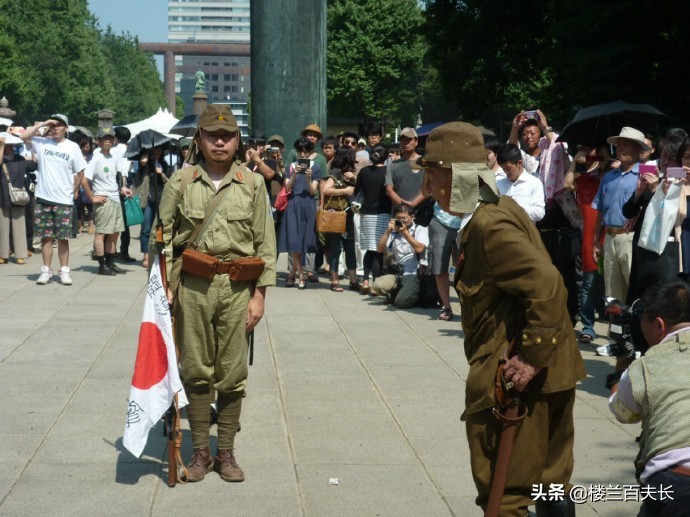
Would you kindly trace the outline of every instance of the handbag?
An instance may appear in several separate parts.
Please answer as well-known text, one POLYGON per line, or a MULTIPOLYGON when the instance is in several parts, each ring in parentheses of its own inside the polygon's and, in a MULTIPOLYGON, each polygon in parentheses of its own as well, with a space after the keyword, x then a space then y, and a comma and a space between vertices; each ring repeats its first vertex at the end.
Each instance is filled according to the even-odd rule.
POLYGON ((124 199, 125 216, 126 222, 128 227, 138 225, 143 223, 144 219, 144 215, 140 205, 140 200, 138 195, 133 195, 132 197, 128 197, 124 199))
POLYGON ((3 162, 3 171, 7 180, 9 191, 10 201, 13 206, 26 206, 30 201, 30 197, 28 192, 23 188, 16 188, 12 186, 10 179, 9 173, 5 164, 3 162))
POLYGON ((322 209, 318 209, 316 215, 316 228, 317 232, 326 233, 346 233, 346 221, 347 215, 345 211, 338 211, 322 209))
POLYGON ((647 207, 643 221, 638 242, 638 246, 649 251, 656 252, 659 256, 663 253, 675 224, 677 215, 679 210, 680 196, 682 187, 678 182, 670 185, 666 193, 661 185, 657 188, 647 207))
POLYGON ((279 192, 274 203, 274 209, 280 212, 284 211, 287 207, 288 201, 290 194, 283 186, 279 192))

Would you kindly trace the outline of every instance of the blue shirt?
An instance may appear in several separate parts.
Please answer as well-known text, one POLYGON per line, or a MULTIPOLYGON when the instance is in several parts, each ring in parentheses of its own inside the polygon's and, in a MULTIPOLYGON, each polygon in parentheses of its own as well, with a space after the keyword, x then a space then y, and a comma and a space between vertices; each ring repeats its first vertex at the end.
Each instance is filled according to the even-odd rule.
POLYGON ((624 173, 619 169, 615 169, 606 174, 602 180, 596 195, 592 203, 592 207, 603 213, 602 221, 602 225, 608 227, 622 227, 627 223, 627 218, 623 215, 622 208, 625 203, 630 199, 637 187, 639 164, 635 164, 631 171, 624 173))
POLYGON ((435 203, 434 208, 434 217, 440 222, 444 225, 452 229, 459 229, 461 221, 460 217, 452 215, 446 212, 441 209, 438 203, 435 203))

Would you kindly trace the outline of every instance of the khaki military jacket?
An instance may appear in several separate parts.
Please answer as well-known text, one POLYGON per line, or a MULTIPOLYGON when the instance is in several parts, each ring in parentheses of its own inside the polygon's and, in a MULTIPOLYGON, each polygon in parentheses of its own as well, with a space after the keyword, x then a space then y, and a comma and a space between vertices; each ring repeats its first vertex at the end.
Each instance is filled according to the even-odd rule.
MULTIPOLYGON (((276 247, 274 225, 270 206, 264 182, 262 177, 233 162, 232 167, 219 186, 218 191, 229 189, 216 211, 214 216, 203 235, 198 238, 198 250, 223 260, 244 257, 259 257, 265 261, 265 269, 256 283, 257 287, 276 285, 276 247)), ((163 239, 166 250, 172 253, 173 262, 177 261, 186 246, 196 224, 202 221, 208 204, 217 191, 202 163, 175 171, 164 188, 160 204, 160 217, 163 224, 163 239)), ((168 275, 170 279, 172 264, 168 263, 168 275)))
POLYGON ((586 374, 566 305, 567 294, 561 275, 552 264, 535 225, 520 206, 512 199, 504 196, 495 204, 481 203, 462 233, 460 245, 463 259, 456 272, 455 283, 461 303, 465 351, 470 368, 466 383, 466 413, 470 414, 495 406, 494 387, 498 360, 506 353, 510 340, 517 336, 521 342, 520 356, 528 363, 544 368, 528 386, 528 390, 549 393, 572 389, 586 374))

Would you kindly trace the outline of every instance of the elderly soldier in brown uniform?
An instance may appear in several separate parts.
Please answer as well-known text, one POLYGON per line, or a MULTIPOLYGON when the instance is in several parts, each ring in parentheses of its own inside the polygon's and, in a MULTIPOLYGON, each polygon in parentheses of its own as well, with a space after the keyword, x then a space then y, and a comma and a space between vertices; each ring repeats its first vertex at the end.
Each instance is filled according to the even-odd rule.
POLYGON ((562 278, 551 262, 535 226, 524 211, 509 197, 498 197, 493 174, 486 168, 482 134, 478 128, 466 123, 454 122, 436 128, 427 139, 425 156, 417 165, 426 169, 426 185, 444 210, 463 218, 459 239, 461 255, 454 282, 461 301, 466 354, 470 367, 466 383, 466 410, 464 416, 471 455, 472 472, 478 491, 477 504, 486 508, 496 463, 501 425, 491 412, 497 404, 494 388, 499 360, 507 354, 511 340, 517 342, 517 352, 502 367, 504 380, 515 385, 528 412, 517 432, 499 512, 501 516, 523 516, 528 514, 533 484, 544 484, 547 491, 551 483, 563 485, 566 495, 563 501, 537 502, 537 515, 574 515, 574 505, 567 497, 573 466, 575 383, 586 375, 566 306, 566 293, 562 278))
POLYGON ((188 481, 199 481, 215 466, 209 450, 209 428, 211 393, 218 392, 218 450, 215 460, 216 469, 225 481, 244 481, 244 473, 237 464, 233 450, 247 378, 247 336, 263 316, 266 287, 275 283, 275 237, 271 213, 263 178, 240 166, 243 156, 237 122, 226 105, 208 105, 199 118, 199 128, 190 152, 192 166, 176 171, 167 183, 160 204, 160 215, 163 226, 163 238, 166 249, 172 249, 173 260, 170 285, 175 287, 176 340, 180 349, 183 377, 189 398, 187 414, 191 430, 194 452, 188 470, 188 481), (257 257, 266 262, 263 271, 255 269, 243 279, 235 275, 236 259, 243 257, 257 257))

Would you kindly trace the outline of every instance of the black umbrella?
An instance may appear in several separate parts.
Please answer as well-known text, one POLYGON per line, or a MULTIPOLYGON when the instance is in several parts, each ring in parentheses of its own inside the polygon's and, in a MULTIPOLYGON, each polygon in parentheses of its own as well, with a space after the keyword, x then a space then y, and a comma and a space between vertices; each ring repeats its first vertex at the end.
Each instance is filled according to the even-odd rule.
POLYGON ((584 145, 594 146, 604 141, 609 137, 618 135, 623 127, 632 127, 643 132, 647 132, 665 121, 669 117, 656 108, 647 104, 631 104, 619 100, 613 102, 587 107, 579 110, 573 119, 565 127, 557 140, 561 142, 567 142, 569 146, 584 145))
POLYGON ((142 151, 154 148, 172 142, 171 138, 152 129, 149 129, 141 132, 131 139, 125 152, 124 157, 128 159, 136 159, 140 157, 142 151))
POLYGON ((198 115, 194 114, 186 116, 177 123, 170 129, 170 133, 180 135, 183 137, 192 137, 195 135, 198 125, 198 115))

